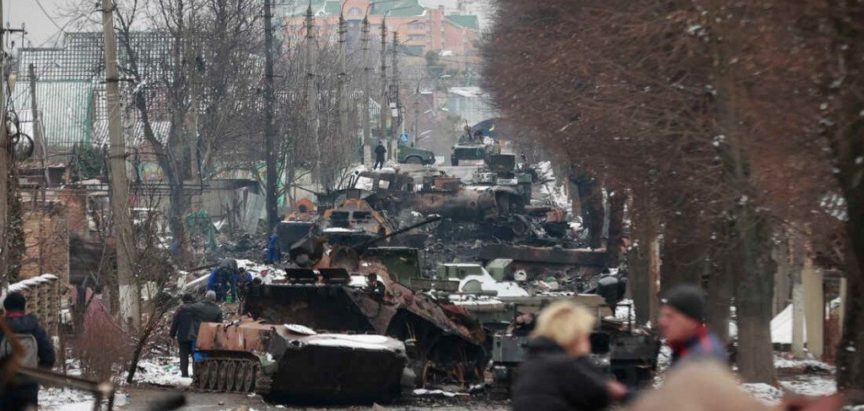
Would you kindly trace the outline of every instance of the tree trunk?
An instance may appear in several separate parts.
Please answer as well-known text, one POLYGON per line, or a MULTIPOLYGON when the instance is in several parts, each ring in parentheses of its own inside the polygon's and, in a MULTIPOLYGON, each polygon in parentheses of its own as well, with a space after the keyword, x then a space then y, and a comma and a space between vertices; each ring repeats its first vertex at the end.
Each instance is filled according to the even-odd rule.
POLYGON ((602 188, 596 179, 584 173, 580 173, 572 178, 577 187, 581 206, 582 225, 589 230, 589 246, 593 249, 597 249, 602 247, 602 231, 605 215, 603 207, 603 203, 602 188))
POLYGON ((607 245, 607 267, 616 267, 620 265, 621 244, 624 226, 624 210, 627 197, 623 190, 618 190, 611 193, 609 199, 609 225, 607 245))
POLYGON ((735 289, 736 310, 738 330, 738 340, 737 363, 741 378, 748 382, 760 382, 773 384, 777 381, 773 360, 770 323, 772 316, 773 277, 775 268, 770 256, 771 240, 767 223, 749 204, 743 206, 735 221, 736 230, 739 237, 737 243, 738 259, 741 263, 735 289))
POLYGON ((669 220, 665 225, 662 253, 662 262, 663 266, 661 284, 662 289, 668 289, 676 285, 683 284, 701 285, 701 281, 705 266, 709 243, 706 238, 699 238, 697 229, 694 225, 694 219, 681 215, 669 220))
POLYGON ((718 337, 722 342, 726 343, 730 342, 729 330, 735 273, 739 271, 733 263, 733 259, 728 257, 728 253, 715 253, 708 266, 705 284, 706 293, 707 319, 708 326, 718 337))

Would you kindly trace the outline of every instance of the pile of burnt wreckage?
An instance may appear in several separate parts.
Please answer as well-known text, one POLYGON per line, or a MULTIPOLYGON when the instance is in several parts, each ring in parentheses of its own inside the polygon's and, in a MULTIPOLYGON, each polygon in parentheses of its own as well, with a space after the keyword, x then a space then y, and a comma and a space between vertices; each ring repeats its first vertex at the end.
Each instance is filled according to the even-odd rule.
POLYGON ((437 388, 465 389, 482 386, 489 395, 506 396, 524 354, 523 350, 535 314, 552 301, 572 298, 595 310, 601 319, 592 338, 595 360, 620 380, 634 387, 652 379, 659 347, 658 338, 632 324, 629 305, 623 303, 627 274, 606 266, 606 251, 581 248, 564 209, 535 200, 536 188, 545 182, 530 166, 517 164, 513 155, 494 154, 465 181, 428 166, 413 174, 393 169, 355 172, 345 189, 317 195, 317 203, 307 202, 277 226, 278 246, 283 256, 266 279, 258 278, 245 288, 236 316, 223 323, 202 323, 196 346, 203 358, 194 367, 194 386, 205 391, 254 392, 273 399, 289 398, 291 402, 386 402, 396 398, 407 388, 437 388))

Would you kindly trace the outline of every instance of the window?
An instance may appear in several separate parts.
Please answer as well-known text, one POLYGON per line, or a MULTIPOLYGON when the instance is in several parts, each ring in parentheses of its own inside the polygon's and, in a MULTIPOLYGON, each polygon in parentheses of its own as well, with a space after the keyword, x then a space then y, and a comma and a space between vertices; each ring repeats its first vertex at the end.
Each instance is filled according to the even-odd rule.
POLYGON ((348 14, 350 16, 355 16, 353 17, 360 16, 364 13, 363 12, 360 8, 354 7, 353 7, 349 9, 348 14))
POLYGON ((409 24, 409 28, 412 30, 424 30, 426 29, 426 25, 424 22, 416 21, 409 24))

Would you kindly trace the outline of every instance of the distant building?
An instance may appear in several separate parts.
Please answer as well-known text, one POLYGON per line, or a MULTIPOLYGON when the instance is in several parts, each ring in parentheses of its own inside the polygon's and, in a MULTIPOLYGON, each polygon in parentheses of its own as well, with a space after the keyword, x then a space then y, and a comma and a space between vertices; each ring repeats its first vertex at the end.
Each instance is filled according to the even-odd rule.
POLYGON ((339 1, 329 0, 313 0, 309 3, 298 2, 291 6, 281 5, 277 10, 284 18, 284 35, 290 39, 300 39, 306 35, 305 18, 310 3, 315 21, 316 36, 319 40, 336 41, 339 16, 341 12, 346 20, 348 31, 348 43, 356 45, 360 35, 360 27, 364 16, 368 16, 370 27, 370 41, 380 42, 380 27, 386 16, 388 46, 392 40, 392 32, 398 32, 400 44, 405 53, 420 57, 431 51, 448 51, 456 56, 477 57, 477 43, 480 27, 477 15, 452 14, 447 12, 443 4, 434 8, 424 7, 419 0, 397 0, 381 2, 366 0, 347 0, 343 3, 339 1))
POLYGON ((482 121, 496 116, 494 111, 489 103, 489 97, 478 87, 452 87, 448 89, 447 98, 447 110, 451 114, 459 116, 471 126, 472 126, 482 121))

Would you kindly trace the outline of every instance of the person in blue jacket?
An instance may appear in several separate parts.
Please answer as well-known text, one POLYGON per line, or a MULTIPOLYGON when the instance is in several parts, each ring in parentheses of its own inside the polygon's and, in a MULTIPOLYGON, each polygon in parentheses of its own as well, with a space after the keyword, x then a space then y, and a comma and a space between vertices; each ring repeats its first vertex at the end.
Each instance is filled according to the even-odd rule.
POLYGON ((265 262, 268 264, 275 264, 281 262, 281 251, 279 245, 279 239, 278 234, 274 232, 268 239, 267 250, 265 258, 265 262))
MULTIPOLYGON (((4 335, 0 332, 0 350, 3 358, 12 353, 11 343, 6 339, 17 338, 24 351, 24 357, 21 361, 22 365, 50 370, 54 365, 56 359, 53 345, 50 337, 34 315, 26 313, 26 297, 18 292, 10 292, 2 303, 5 310, 5 322, 14 335, 4 335)), ((38 396, 39 386, 37 382, 29 377, 22 374, 17 374, 6 384, 6 388, 0 396, 0 410, 17 410, 38 409, 38 396)))
POLYGON ((213 270, 208 278, 207 285, 207 289, 213 291, 216 295, 218 301, 225 301, 230 292, 232 300, 236 300, 237 294, 237 265, 236 260, 230 259, 226 259, 221 262, 219 266, 213 270))

